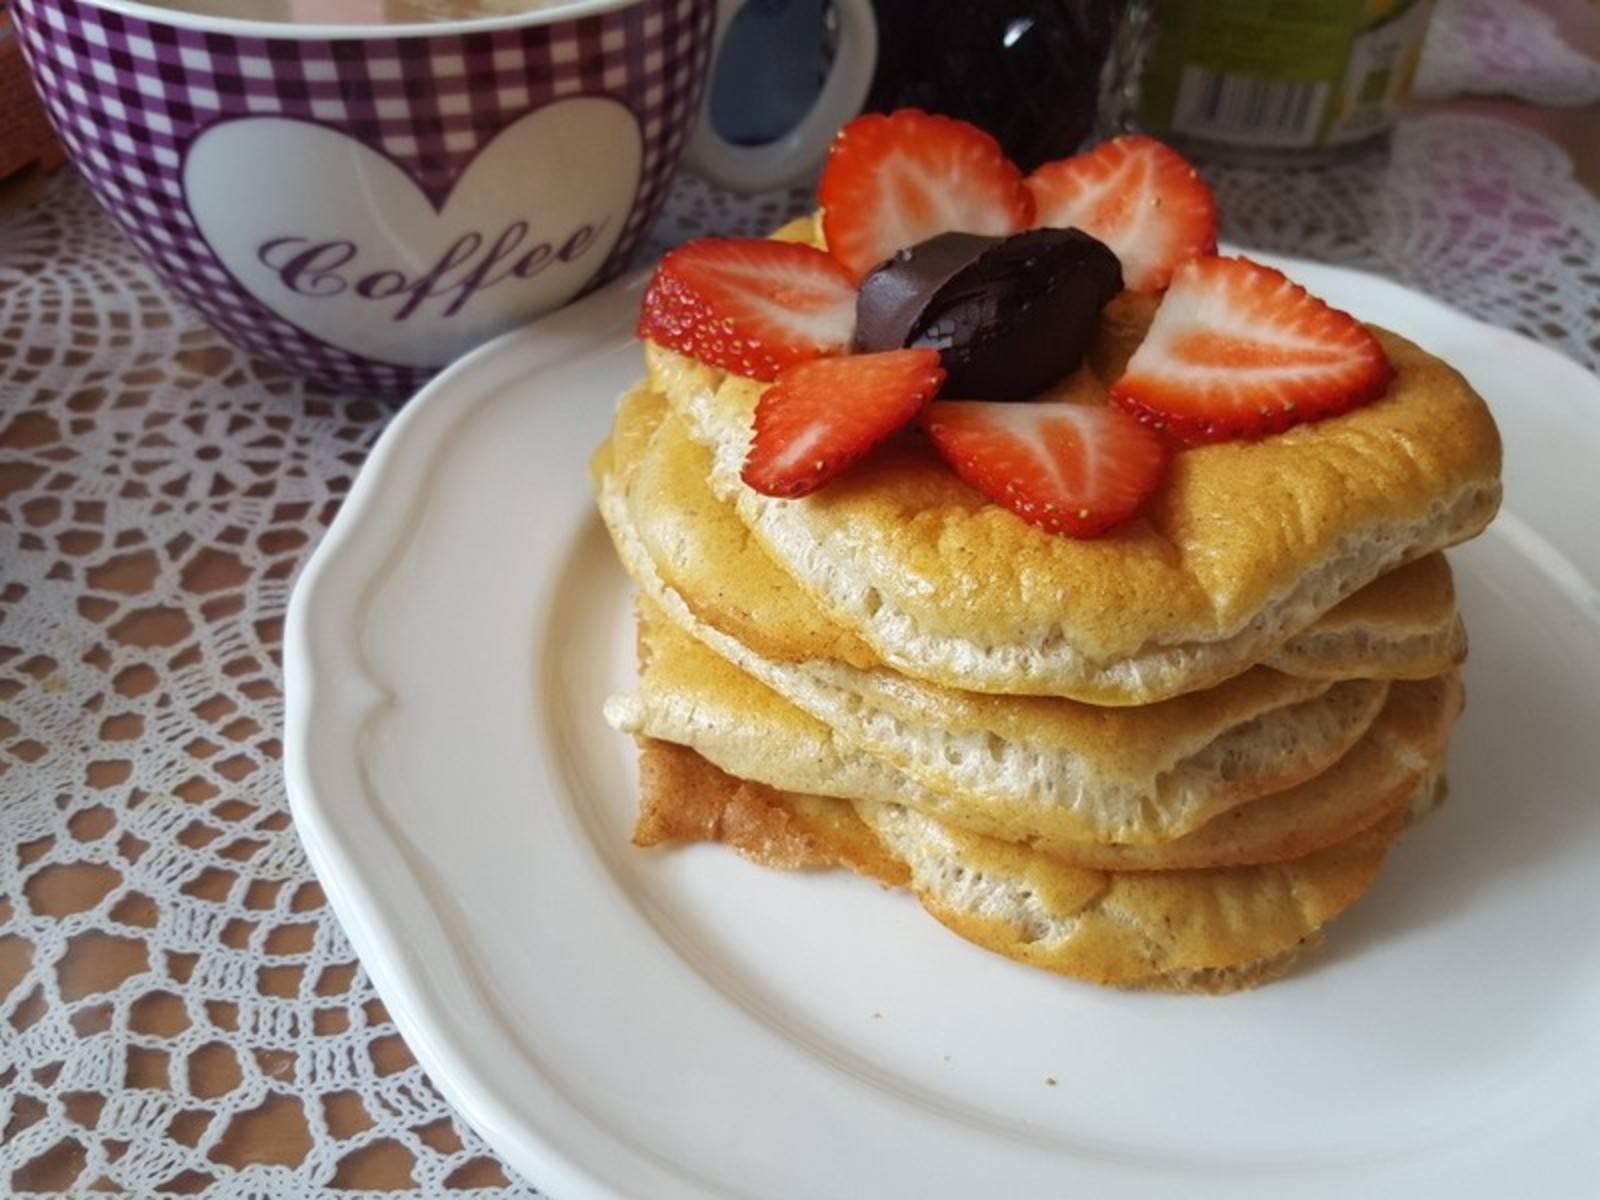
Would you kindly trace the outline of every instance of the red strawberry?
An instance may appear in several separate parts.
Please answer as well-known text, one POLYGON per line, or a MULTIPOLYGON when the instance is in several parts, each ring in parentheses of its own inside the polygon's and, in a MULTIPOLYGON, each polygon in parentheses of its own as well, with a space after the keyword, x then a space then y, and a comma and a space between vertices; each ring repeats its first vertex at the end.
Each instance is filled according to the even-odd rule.
POLYGON ((938 389, 944 378, 937 351, 921 348, 813 360, 788 369, 761 396, 755 414, 753 443, 741 477, 754 490, 771 496, 796 497, 809 494, 860 459, 878 443, 913 419, 938 389))
POLYGON ((824 211, 823 229, 830 252, 858 278, 899 250, 948 231, 1005 236, 1031 227, 1034 206, 1018 170, 1004 155, 995 139, 976 127, 960 120, 904 109, 888 115, 872 114, 859 117, 842 128, 833 145, 819 185, 818 200, 824 211))
POLYGON ((1256 437, 1338 414, 1382 395, 1393 373, 1377 340, 1350 316, 1317 299, 1276 270, 1243 258, 1205 257, 1180 266, 1144 338, 1112 390, 1112 400, 1147 423, 1193 443, 1256 437))
POLYGON ((1030 523, 1051 532, 1079 538, 1093 537, 1131 517, 1163 478, 1169 449, 1160 437, 1114 407, 1044 401, 1031 403, 940 401, 928 406, 922 423, 939 452, 965 482, 1030 523))
POLYGON ((1138 292, 1166 288, 1175 267, 1187 259, 1216 252, 1216 213, 1212 192, 1186 160, 1164 144, 1146 136, 1128 135, 1106 142, 1089 152, 1041 166, 1025 181, 1035 200, 1038 226, 1076 227, 1105 243, 1121 260, 1125 286, 1138 292))
POLYGON ((765 381, 773 380, 788 365, 844 350, 854 331, 855 286, 850 274, 827 254, 807 245, 763 239, 703 238, 675 249, 663 257, 642 302, 637 335, 729 371, 765 381))

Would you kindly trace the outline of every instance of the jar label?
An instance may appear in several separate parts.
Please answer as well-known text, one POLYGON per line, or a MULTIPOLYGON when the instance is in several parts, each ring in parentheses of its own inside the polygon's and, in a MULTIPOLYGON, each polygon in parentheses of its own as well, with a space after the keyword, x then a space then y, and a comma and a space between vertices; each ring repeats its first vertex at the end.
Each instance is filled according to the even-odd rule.
POLYGON ((1160 25, 1144 80, 1139 116, 1143 127, 1218 142, 1259 147, 1310 148, 1354 142, 1389 128, 1409 93, 1434 0, 1299 0, 1290 4, 1262 0, 1169 0, 1160 7, 1160 25))

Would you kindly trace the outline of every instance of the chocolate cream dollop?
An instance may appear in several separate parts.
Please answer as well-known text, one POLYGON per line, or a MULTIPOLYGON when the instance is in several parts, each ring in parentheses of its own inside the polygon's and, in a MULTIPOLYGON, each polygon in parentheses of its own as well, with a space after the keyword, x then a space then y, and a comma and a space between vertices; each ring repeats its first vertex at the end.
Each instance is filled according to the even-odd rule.
POLYGON ((856 348, 867 352, 925 346, 939 351, 947 377, 940 394, 957 399, 1020 399, 1038 392, 1077 368, 1093 335, 1101 307, 1123 287, 1119 260, 1103 243, 1077 229, 1038 229, 1003 237, 946 232, 903 250, 871 271, 860 285, 857 301, 856 348))

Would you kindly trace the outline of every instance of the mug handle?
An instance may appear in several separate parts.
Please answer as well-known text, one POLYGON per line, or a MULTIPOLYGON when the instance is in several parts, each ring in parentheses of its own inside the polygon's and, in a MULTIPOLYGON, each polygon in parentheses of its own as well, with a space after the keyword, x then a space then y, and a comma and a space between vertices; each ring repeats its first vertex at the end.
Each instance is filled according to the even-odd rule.
MULTIPOLYGON (((734 145, 716 133, 710 114, 711 81, 708 77, 696 127, 684 152, 684 165, 710 183, 741 193, 755 193, 806 181, 819 163, 838 128, 859 113, 867 95, 877 60, 877 26, 870 0, 832 0, 839 20, 838 50, 822 88, 809 113, 793 129, 770 142, 753 146, 734 145)), ((719 0, 709 70, 714 74, 727 30, 747 0, 719 0)))

